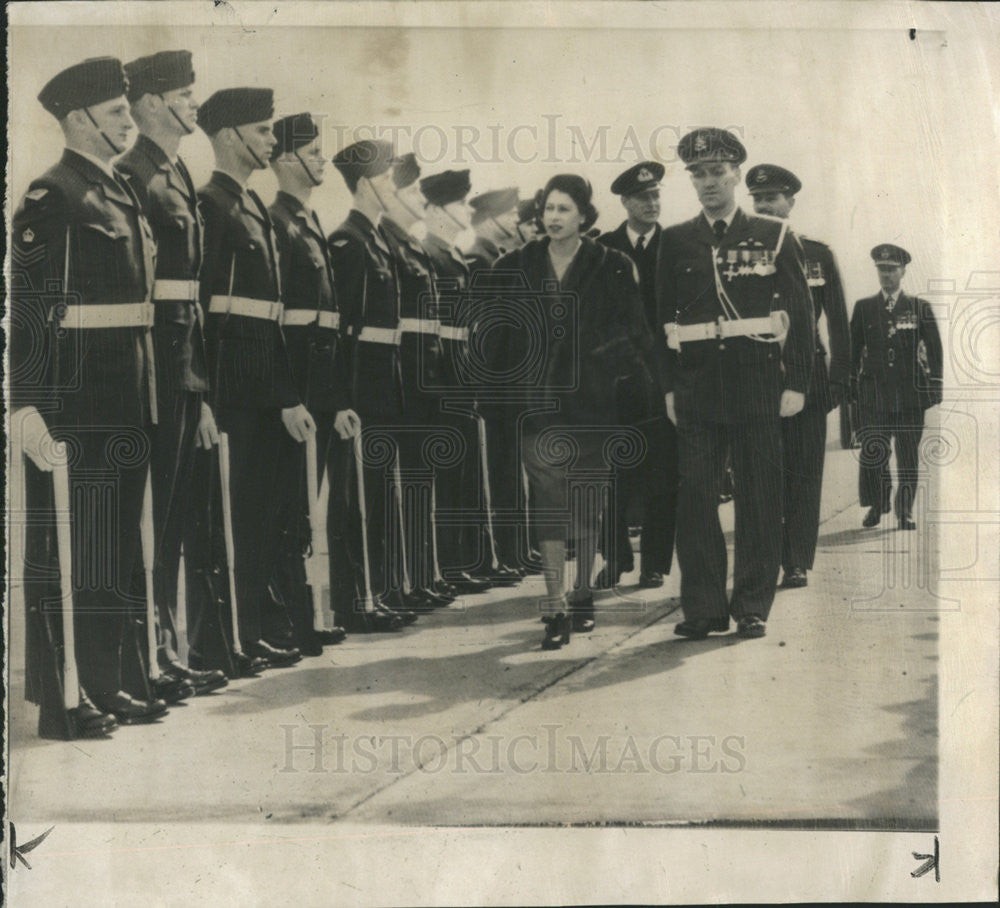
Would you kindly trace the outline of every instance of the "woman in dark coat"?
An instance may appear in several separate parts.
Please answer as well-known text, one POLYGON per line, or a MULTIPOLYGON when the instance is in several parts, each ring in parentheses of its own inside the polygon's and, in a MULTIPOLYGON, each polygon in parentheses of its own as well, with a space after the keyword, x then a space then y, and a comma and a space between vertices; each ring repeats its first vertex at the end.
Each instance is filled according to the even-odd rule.
POLYGON ((541 207, 544 236, 497 260, 490 275, 491 302, 484 306, 475 330, 490 368, 490 380, 497 393, 524 400, 520 451, 529 481, 529 509, 537 527, 547 588, 544 649, 556 649, 569 641, 571 627, 584 632, 594 628, 594 608, 590 580, 595 557, 599 517, 611 493, 611 479, 616 467, 635 464, 645 454, 641 436, 632 428, 616 425, 615 381, 624 376, 645 375, 645 386, 655 388, 650 371, 661 368, 653 338, 643 316, 636 272, 630 258, 583 235, 597 220, 590 184, 580 176, 564 174, 553 177, 542 192, 541 207), (563 588, 567 530, 576 542, 578 579, 569 598, 563 588))

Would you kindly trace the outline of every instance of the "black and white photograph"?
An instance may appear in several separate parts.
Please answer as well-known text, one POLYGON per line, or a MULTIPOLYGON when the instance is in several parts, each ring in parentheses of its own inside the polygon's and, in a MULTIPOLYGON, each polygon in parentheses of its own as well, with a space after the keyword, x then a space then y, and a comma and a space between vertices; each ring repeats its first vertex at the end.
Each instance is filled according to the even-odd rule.
POLYGON ((515 905, 989 901, 998 898, 1000 468, 1000 14, 990 3, 818 2, 136 2, 11 2, 8 6, 5 308, 4 895, 11 905, 515 905))

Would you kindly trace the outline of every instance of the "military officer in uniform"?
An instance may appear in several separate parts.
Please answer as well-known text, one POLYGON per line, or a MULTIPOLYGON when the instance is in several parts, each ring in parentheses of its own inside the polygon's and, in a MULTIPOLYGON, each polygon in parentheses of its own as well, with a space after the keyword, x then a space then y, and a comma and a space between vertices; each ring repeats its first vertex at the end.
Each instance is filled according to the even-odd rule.
POLYGON ((232 516, 238 638, 232 641, 235 650, 234 669, 241 674, 256 674, 265 668, 290 665, 302 658, 297 648, 276 645, 287 626, 287 618, 268 590, 280 543, 276 520, 279 504, 274 476, 285 432, 298 442, 316 430, 313 419, 301 402, 292 377, 281 326, 282 306, 276 242, 269 213, 257 194, 246 186, 253 171, 265 169, 276 140, 272 131, 273 92, 264 88, 233 88, 217 91, 198 109, 198 123, 212 143, 216 167, 208 183, 197 191, 204 220, 204 253, 200 277, 200 302, 206 314, 206 341, 214 410, 220 432, 227 433, 230 453, 229 505, 232 516))
POLYGON ((537 191, 534 197, 522 200, 518 203, 516 228, 517 242, 512 244, 511 251, 524 245, 542 234, 543 230, 539 220, 538 202, 539 202, 537 191))
MULTIPOLYGON (((336 295, 325 233, 311 202, 313 190, 322 184, 326 162, 317 124, 308 112, 277 119, 272 127, 276 140, 270 162, 280 187, 269 211, 276 235, 284 310, 282 323, 291 371, 297 393, 316 423, 317 485, 319 489, 334 431, 341 438, 350 438, 358 425, 358 417, 351 409, 338 410, 346 378, 338 352, 341 342, 336 295)), ((341 642, 347 634, 342 628, 317 627, 306 585, 304 558, 310 547, 309 505, 307 494, 305 446, 287 434, 282 436, 276 481, 280 487, 278 527, 282 538, 273 585, 285 603, 292 625, 294 645, 305 655, 320 655, 323 646, 341 642)))
POLYGON ((924 411, 942 402, 943 351, 940 336, 931 307, 926 301, 902 292, 901 283, 911 256, 904 248, 891 244, 881 244, 873 248, 870 254, 877 268, 881 292, 856 303, 851 316, 851 338, 858 409, 861 461, 859 473, 860 505, 869 509, 863 520, 863 527, 878 526, 882 514, 889 512, 892 486, 889 465, 890 444, 895 446, 897 485, 894 508, 899 530, 914 530, 913 509, 919 470, 918 452, 924 424, 924 411))
MULTIPOLYGON (((818 534, 827 422, 827 414, 849 394, 850 354, 850 335, 842 282, 833 252, 822 242, 797 234, 803 252, 816 323, 814 363, 811 382, 803 411, 782 421, 784 477, 783 501, 782 586, 786 588, 805 587, 808 582, 807 571, 812 570, 818 534), (819 318, 825 316, 830 346, 830 362, 828 370, 825 350, 819 336, 819 318)), ((757 214, 787 219, 801 188, 800 180, 787 169, 762 163, 748 170, 746 181, 757 214)))
POLYGON ((451 512, 451 521, 438 521, 439 554, 446 579, 467 594, 481 591, 492 585, 512 585, 520 580, 520 573, 499 562, 488 517, 489 493, 488 464, 484 470, 482 418, 468 389, 467 367, 472 311, 469 294, 469 266, 454 240, 470 226, 471 208, 467 200, 471 184, 468 170, 449 170, 422 178, 420 185, 427 202, 424 219, 427 230, 423 243, 435 269, 441 306, 444 389, 440 403, 442 419, 463 435, 464 455, 452 470, 442 470, 436 502, 438 510, 451 512))
POLYGON ((403 601, 402 543, 399 522, 393 518, 392 481, 397 448, 396 428, 400 423, 404 406, 400 358, 400 306, 398 282, 392 252, 379 224, 393 187, 391 171, 394 152, 390 142, 363 140, 341 149, 332 160, 352 195, 352 207, 345 221, 327 237, 341 317, 341 331, 349 337, 348 380, 339 409, 353 409, 360 420, 362 465, 356 462, 353 441, 340 441, 336 473, 331 468, 330 535, 334 608, 339 622, 350 631, 390 631, 415 621, 416 615, 403 601), (334 489, 333 476, 343 484, 334 489), (364 506, 359 495, 364 488, 364 506))
POLYGON ((782 475, 780 421, 802 411, 814 361, 815 327, 801 256, 783 221, 745 214, 734 202, 746 151, 737 138, 726 130, 705 127, 683 136, 677 152, 690 174, 703 210, 693 219, 664 229, 660 240, 656 282, 658 313, 667 341, 666 407, 678 433, 679 472, 677 552, 681 575, 681 599, 685 619, 675 629, 678 634, 696 639, 727 630, 732 615, 740 637, 762 637, 775 592, 781 555, 780 534, 782 475), (732 453, 736 484, 735 566, 732 599, 726 597, 726 547, 717 512, 727 447, 732 453))
POLYGON ((133 573, 140 560, 140 520, 148 472, 149 432, 156 408, 151 336, 154 243, 137 196, 110 161, 125 150, 133 126, 126 97, 127 81, 120 60, 103 56, 78 63, 52 77, 38 96, 42 106, 58 120, 66 141, 61 160, 33 182, 12 219, 11 329, 11 424, 20 428, 24 453, 27 508, 35 515, 26 532, 25 596, 27 605, 27 698, 40 705, 39 734, 44 737, 102 736, 121 724, 149 721, 166 712, 163 700, 147 700, 144 676, 140 686, 122 667, 143 654, 134 630, 141 600, 130 593, 133 573), (59 461, 69 467, 72 566, 56 558, 53 486, 47 475, 59 461), (64 653, 62 609, 70 607, 76 646, 64 653), (72 603, 64 603, 52 577, 71 569, 72 603), (63 454, 53 442, 65 443, 63 454))
MULTIPOLYGON (((485 424, 493 540, 499 563, 524 575, 533 562, 524 531, 522 466, 518 443, 518 420, 521 404, 489 399, 488 392, 480 399, 478 408, 485 424)), ((471 320, 474 329, 483 329, 491 323, 490 314, 483 306, 495 305, 488 283, 490 270, 501 255, 523 246, 517 233, 518 189, 511 187, 483 193, 471 199, 472 214, 471 222, 477 238, 464 254, 470 273, 470 284, 474 291, 471 301, 474 309, 471 320)))
MULTIPOLYGON (((669 573, 673 554, 676 507, 677 455, 676 430, 662 411, 662 392, 641 387, 641 376, 626 376, 619 380, 617 391, 619 420, 640 427, 646 442, 646 456, 636 468, 618 471, 619 502, 606 519, 614 524, 605 535, 613 550, 605 553, 607 564, 601 585, 613 586, 622 573, 633 569, 627 515, 630 505, 636 502, 641 508, 642 528, 640 542, 641 566, 638 586, 648 588, 663 586, 663 574, 669 573)), ((660 234, 660 186, 665 169, 659 162, 641 161, 620 174, 611 185, 611 191, 620 197, 627 214, 626 220, 613 231, 601 235, 598 239, 603 245, 628 254, 638 268, 640 292, 648 325, 655 336, 659 334, 656 318, 655 283, 656 258, 660 234)))
POLYGON ((518 189, 512 187, 478 194, 469 201, 472 209, 471 224, 475 232, 475 242, 463 253, 472 274, 479 270, 489 269, 500 255, 519 247, 522 243, 517 234, 518 200, 518 189))
POLYGON ((423 456, 435 427, 441 376, 441 338, 434 288, 434 272, 428 256, 409 229, 423 217, 425 202, 419 185, 420 165, 412 151, 395 159, 392 168, 393 191, 383 198, 386 206, 380 225, 394 258, 400 297, 400 364, 405 405, 399 437, 400 479, 407 566, 413 604, 423 608, 444 606, 454 601, 455 591, 441 579, 435 551, 433 519, 433 465, 423 456))
MULTIPOLYGON (((196 130, 197 103, 193 97, 194 73, 190 51, 163 51, 126 63, 132 117, 140 128, 137 140, 116 165, 129 176, 142 201, 157 242, 156 277, 153 289, 158 424, 154 430, 151 467, 155 538, 154 580, 159 667, 165 675, 201 694, 226 686, 226 676, 220 671, 196 671, 180 662, 177 610, 179 563, 183 541, 188 555, 186 594, 187 627, 199 631, 213 625, 202 614, 215 604, 204 599, 202 586, 196 582, 194 558, 207 543, 197 536, 191 511, 196 448, 217 445, 217 430, 206 396, 208 385, 198 281, 202 228, 193 181, 178 151, 182 139, 196 130)), ((200 641, 191 640, 191 650, 198 651, 200 641)), ((162 696, 169 701, 172 692, 164 689, 162 696)))

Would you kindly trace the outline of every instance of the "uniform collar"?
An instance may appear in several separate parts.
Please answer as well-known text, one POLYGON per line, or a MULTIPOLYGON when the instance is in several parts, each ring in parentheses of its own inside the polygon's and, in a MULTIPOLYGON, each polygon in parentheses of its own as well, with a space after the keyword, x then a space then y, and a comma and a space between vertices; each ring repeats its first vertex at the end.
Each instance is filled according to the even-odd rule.
POLYGON ((627 221, 625 225, 627 234, 631 247, 634 249, 640 236, 644 237, 644 248, 648 248, 656 230, 656 223, 649 230, 644 233, 640 234, 632 229, 627 221))
POLYGON ((113 169, 111 163, 103 160, 96 156, 78 149, 67 149, 97 167, 107 176, 116 183, 118 178, 113 169))
POLYGON ((707 212, 703 211, 702 213, 710 228, 714 229, 714 223, 719 220, 723 220, 726 224, 727 230, 731 227, 733 221, 740 209, 737 204, 726 217, 717 218, 710 217, 707 212))

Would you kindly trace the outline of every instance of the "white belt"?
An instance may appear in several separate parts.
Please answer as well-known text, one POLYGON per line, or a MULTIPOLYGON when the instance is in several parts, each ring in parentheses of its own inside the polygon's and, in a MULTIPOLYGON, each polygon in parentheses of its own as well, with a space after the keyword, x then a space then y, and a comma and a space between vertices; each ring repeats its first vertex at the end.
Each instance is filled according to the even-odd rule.
POLYGON ((430 334, 437 335, 441 333, 442 327, 439 321, 434 319, 406 318, 399 319, 399 329, 402 332, 430 334))
POLYGON ((285 308, 281 324, 288 326, 306 326, 317 325, 321 328, 335 330, 340 327, 340 312, 319 311, 308 309, 289 309, 285 308))
POLYGON ((400 345, 401 330, 395 329, 366 326, 361 328, 360 332, 356 336, 359 341, 392 345, 400 345))
POLYGON ((214 314, 231 315, 274 321, 280 321, 283 311, 283 306, 281 302, 232 296, 213 296, 210 301, 209 312, 214 314))
POLYGON ((67 306, 60 322, 60 327, 68 329, 104 329, 127 328, 148 328, 154 324, 154 306, 150 302, 122 304, 76 304, 67 306))
POLYGON ((468 327, 449 326, 441 325, 440 332, 441 338, 456 341, 468 341, 468 327))
POLYGON ((158 279, 154 281, 153 296, 154 301, 184 301, 197 302, 200 294, 200 285, 198 281, 175 280, 164 280, 158 279))
POLYGON ((688 325, 681 325, 670 323, 664 325, 668 347, 677 351, 681 343, 721 339, 740 336, 773 335, 775 339, 783 338, 787 333, 789 323, 787 313, 783 310, 775 310, 767 317, 731 319, 720 318, 717 322, 700 323, 688 325))

